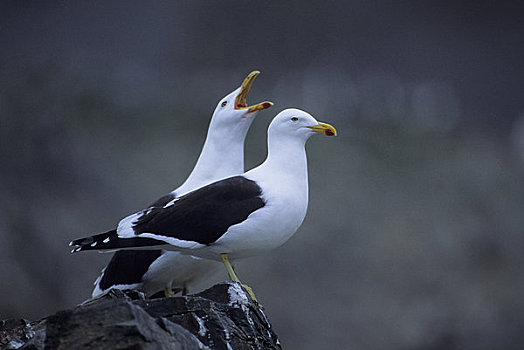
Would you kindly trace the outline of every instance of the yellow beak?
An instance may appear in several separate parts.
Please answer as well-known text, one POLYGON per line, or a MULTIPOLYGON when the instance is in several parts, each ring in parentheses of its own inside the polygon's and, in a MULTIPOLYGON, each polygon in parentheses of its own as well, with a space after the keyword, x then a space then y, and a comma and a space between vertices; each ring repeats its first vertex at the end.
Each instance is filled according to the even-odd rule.
POLYGON ((255 79, 261 72, 255 70, 248 75, 243 81, 239 92, 235 99, 235 109, 247 109, 248 114, 249 113, 269 108, 274 104, 269 101, 265 101, 251 106, 247 106, 247 101, 246 103, 247 96, 252 85, 255 79))
POLYGON ((327 136, 334 136, 338 135, 336 129, 332 126, 326 123, 319 122, 318 125, 314 126, 308 126, 308 128, 312 130, 314 132, 321 133, 327 136))

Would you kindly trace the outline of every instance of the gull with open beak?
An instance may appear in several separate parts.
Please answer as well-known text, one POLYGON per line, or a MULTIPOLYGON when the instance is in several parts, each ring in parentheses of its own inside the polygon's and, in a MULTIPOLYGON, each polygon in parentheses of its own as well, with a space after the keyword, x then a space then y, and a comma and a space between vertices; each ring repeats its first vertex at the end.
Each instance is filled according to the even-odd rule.
MULTIPOLYGON (((249 128, 258 112, 273 106, 272 102, 266 101, 247 106, 246 98, 255 79, 261 72, 253 71, 245 78, 240 87, 221 99, 217 104, 210 122, 205 142, 199 157, 191 173, 182 185, 152 204, 148 208, 123 219, 118 226, 124 226, 135 223, 144 213, 172 206, 180 196, 215 181, 244 172, 244 141, 249 128)), ((174 295, 174 290, 180 290, 186 294, 190 288, 207 287, 206 282, 221 270, 220 263, 174 252, 158 250, 129 250, 116 252, 108 265, 95 282, 93 297, 103 294, 112 288, 125 289, 137 289, 149 296, 163 290, 166 296, 174 295)))

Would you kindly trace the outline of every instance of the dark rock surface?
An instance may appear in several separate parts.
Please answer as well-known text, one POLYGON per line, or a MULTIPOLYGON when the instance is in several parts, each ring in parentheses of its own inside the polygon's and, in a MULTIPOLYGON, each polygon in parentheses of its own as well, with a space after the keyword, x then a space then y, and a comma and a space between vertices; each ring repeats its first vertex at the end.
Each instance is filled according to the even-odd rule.
POLYGON ((218 284, 199 294, 179 297, 152 299, 146 299, 139 292, 113 290, 102 297, 88 301, 74 308, 62 311, 32 323, 22 319, 0 321, 0 349, 68 349, 193 349, 281 349, 279 341, 263 311, 255 304, 237 283, 229 282, 218 284))

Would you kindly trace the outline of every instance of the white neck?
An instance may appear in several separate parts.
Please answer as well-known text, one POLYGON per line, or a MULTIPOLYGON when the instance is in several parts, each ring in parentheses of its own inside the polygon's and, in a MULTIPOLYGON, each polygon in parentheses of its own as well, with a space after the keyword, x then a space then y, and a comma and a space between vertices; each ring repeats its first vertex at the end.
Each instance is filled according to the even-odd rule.
POLYGON ((180 196, 193 190, 223 178, 243 173, 244 169, 244 142, 251 120, 245 120, 235 125, 229 126, 226 131, 223 126, 215 125, 212 120, 209 127, 208 132, 203 148, 195 166, 187 179, 180 187, 175 190, 177 196, 180 196))
POLYGON ((246 174, 256 180, 269 179, 275 186, 284 190, 285 187, 293 187, 298 189, 307 196, 308 188, 307 155, 306 157, 305 144, 306 140, 299 138, 290 138, 274 136, 268 135, 268 155, 265 161, 258 167, 253 169, 246 174))

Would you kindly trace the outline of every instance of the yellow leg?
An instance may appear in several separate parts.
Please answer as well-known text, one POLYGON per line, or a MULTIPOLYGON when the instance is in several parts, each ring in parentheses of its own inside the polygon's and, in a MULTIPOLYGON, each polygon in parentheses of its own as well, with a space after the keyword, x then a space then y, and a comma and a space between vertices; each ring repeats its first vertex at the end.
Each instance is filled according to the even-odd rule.
POLYGON ((232 281, 241 283, 237 276, 236 275, 229 261, 227 253, 224 253, 220 254, 221 259, 225 266, 228 273, 229 279, 232 281))
POLYGON ((225 266, 228 273, 229 279, 232 281, 240 283, 241 285, 246 291, 257 305, 259 305, 259 304, 251 287, 248 286, 242 283, 237 276, 234 270, 229 261, 227 253, 221 253, 220 255, 221 259, 225 266))
POLYGON ((187 286, 184 286, 183 290, 182 291, 182 295, 185 296, 189 294, 189 290, 188 290, 187 286))
POLYGON ((165 297, 173 297, 175 294, 172 289, 171 287, 167 287, 167 285, 164 289, 164 293, 165 297))

